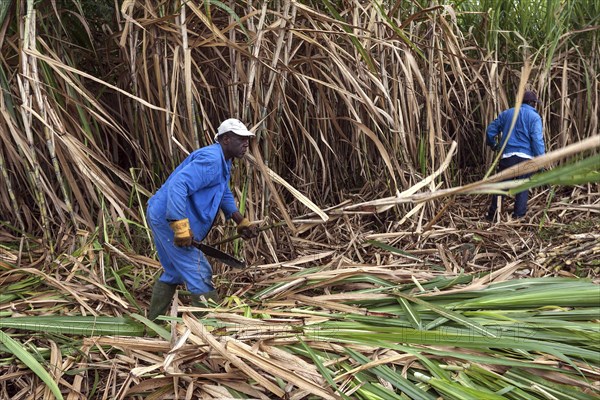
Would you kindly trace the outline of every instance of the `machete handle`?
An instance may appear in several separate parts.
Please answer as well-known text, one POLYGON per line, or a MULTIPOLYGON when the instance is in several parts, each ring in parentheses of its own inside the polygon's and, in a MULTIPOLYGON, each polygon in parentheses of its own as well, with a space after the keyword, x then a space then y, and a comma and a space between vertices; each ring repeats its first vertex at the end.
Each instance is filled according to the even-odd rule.
MULTIPOLYGON (((243 236, 240 234, 236 234, 220 241, 211 244, 211 246, 215 246, 233 241, 234 240, 241 238, 243 236)), ((267 226, 259 227, 256 231, 260 232, 268 230, 281 226, 285 224, 285 221, 280 221, 278 222, 267 226)))

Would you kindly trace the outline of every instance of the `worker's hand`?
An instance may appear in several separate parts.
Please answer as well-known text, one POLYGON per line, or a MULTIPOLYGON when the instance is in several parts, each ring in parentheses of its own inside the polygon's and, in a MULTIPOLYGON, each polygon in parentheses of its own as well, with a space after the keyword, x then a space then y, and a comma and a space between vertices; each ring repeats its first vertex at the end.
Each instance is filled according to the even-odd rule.
POLYGON ((247 218, 243 218, 238 224, 236 229, 237 233, 241 235, 244 239, 249 239, 254 238, 258 236, 258 230, 256 226, 251 224, 251 223, 247 218))
POLYGON ((184 219, 170 222, 169 224, 174 233, 174 245, 181 247, 187 247, 191 246, 193 239, 193 234, 190 228, 189 219, 186 218, 184 219))

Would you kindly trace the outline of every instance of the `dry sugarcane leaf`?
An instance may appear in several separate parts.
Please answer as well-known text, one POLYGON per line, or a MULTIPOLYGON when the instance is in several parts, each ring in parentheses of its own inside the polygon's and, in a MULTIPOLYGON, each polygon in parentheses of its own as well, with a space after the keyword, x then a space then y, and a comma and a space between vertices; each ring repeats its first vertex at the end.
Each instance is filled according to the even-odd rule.
POLYGON ((255 352, 248 346, 236 341, 232 339, 227 339, 227 349, 234 354, 250 362, 265 371, 271 376, 276 376, 305 390, 324 399, 333 400, 338 398, 314 383, 289 371, 285 365, 280 365, 273 360, 261 356, 255 352))
MULTIPOLYGON (((286 188, 293 196, 310 209, 318 215, 323 221, 327 221, 329 218, 322 210, 307 197, 302 194, 277 174, 266 166, 264 164, 262 169, 268 177, 267 179, 272 179, 286 188)), ((260 166, 260 164, 255 157, 248 154, 247 153, 246 157, 255 164, 260 166)), ((290 221, 291 224, 291 218, 290 221)))
POLYGON ((183 314, 183 323, 196 335, 204 341, 213 349, 242 372, 252 379, 253 379, 261 386, 270 392, 280 397, 284 396, 284 392, 277 386, 272 383, 257 372, 236 355, 231 353, 227 348, 213 337, 200 322, 187 314, 183 314))

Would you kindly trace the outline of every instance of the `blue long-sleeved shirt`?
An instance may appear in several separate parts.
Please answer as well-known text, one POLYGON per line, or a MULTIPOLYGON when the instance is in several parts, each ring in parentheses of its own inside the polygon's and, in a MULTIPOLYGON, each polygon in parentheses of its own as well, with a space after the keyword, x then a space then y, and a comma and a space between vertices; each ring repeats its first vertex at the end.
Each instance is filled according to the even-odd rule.
MULTIPOLYGON (((545 147, 543 138, 542 121, 535 108, 527 104, 522 104, 518 113, 516 122, 512 133, 509 138, 505 148, 503 154, 520 153, 533 157, 535 157, 545 154, 545 147)), ((516 109, 512 108, 502 112, 487 128, 487 145, 494 147, 496 136, 501 135, 500 146, 502 146, 506 140, 512 121, 516 109)))
POLYGON ((231 160, 226 161, 220 144, 216 143, 199 149, 193 152, 174 170, 166 181, 150 199, 148 203, 148 216, 167 225, 169 221, 180 220, 188 217, 195 239, 202 240, 207 235, 219 210, 223 210, 225 216, 228 220, 234 212, 238 211, 234 198, 229 188, 231 160))

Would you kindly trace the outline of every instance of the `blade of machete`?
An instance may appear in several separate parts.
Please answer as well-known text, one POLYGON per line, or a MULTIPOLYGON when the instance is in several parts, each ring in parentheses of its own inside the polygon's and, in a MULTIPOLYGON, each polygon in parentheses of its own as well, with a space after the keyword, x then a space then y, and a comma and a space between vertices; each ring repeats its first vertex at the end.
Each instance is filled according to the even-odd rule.
POLYGON ((207 256, 215 258, 219 260, 223 263, 232 267, 237 268, 246 268, 246 263, 242 261, 237 259, 232 256, 217 249, 211 246, 201 243, 197 241, 193 241, 193 245, 203 252, 207 256))

